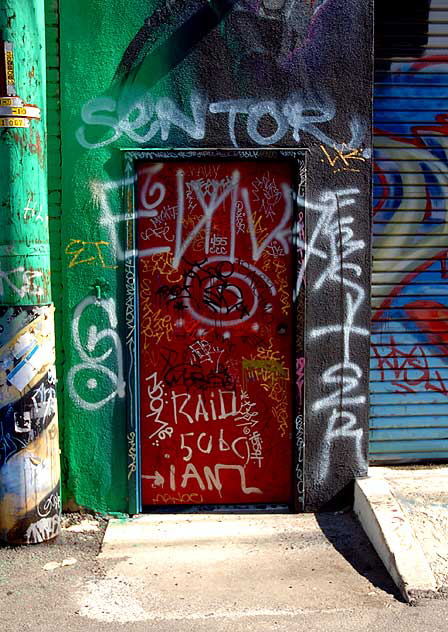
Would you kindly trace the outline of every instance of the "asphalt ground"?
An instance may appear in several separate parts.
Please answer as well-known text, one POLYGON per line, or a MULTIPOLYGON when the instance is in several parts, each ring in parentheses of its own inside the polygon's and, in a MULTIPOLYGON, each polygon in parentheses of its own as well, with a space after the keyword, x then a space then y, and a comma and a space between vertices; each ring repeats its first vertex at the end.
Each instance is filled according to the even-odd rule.
POLYGON ((260 515, 238 516, 151 516, 147 522, 123 521, 121 527, 130 524, 134 531, 115 531, 116 536, 98 557, 106 523, 100 516, 64 515, 62 535, 54 542, 19 547, 0 547, 0 628, 2 632, 55 631, 141 632, 216 631, 328 631, 431 632, 448 630, 448 600, 421 601, 415 606, 404 604, 352 512, 293 516, 260 515), (135 539, 136 532, 144 533, 144 538, 135 539))

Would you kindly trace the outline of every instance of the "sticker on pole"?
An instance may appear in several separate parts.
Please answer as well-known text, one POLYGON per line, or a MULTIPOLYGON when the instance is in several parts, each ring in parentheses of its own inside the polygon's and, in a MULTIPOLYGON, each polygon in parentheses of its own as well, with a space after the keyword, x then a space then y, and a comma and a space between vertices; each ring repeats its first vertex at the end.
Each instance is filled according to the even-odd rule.
POLYGON ((0 107, 23 107, 24 103, 23 100, 19 97, 2 97, 4 98, 0 98, 0 107))
POLYGON ((16 94, 14 62, 13 42, 3 42, 5 66, 4 64, 6 84, 6 96, 0 97, 0 127, 5 128, 26 128, 30 127, 29 119, 40 119, 41 115, 40 108, 34 105, 27 104, 16 94))
POLYGON ((7 128, 28 128, 30 125, 29 119, 23 118, 13 118, 7 117, 9 118, 0 118, 0 127, 7 128))
POLYGON ((40 109, 35 106, 28 106, 26 105, 22 107, 8 106, 3 106, 0 102, 0 117, 20 117, 33 118, 40 119, 40 109))
POLYGON ((6 76, 7 92, 8 96, 16 96, 15 82, 14 61, 13 46, 11 42, 4 42, 4 52, 5 62, 6 76))

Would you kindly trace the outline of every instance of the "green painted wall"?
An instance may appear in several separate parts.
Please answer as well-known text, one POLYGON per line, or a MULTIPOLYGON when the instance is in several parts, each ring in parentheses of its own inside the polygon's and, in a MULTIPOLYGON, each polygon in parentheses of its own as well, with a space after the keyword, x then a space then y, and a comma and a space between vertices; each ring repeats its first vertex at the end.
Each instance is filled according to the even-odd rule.
MULTIPOLYGON (((82 127, 82 116, 88 118, 87 104, 92 100, 106 100, 106 112, 102 111, 96 116, 107 116, 107 110, 115 100, 119 111, 127 112, 139 97, 148 91, 145 75, 132 85, 114 83, 114 75, 125 50, 157 3, 127 3, 96 0, 61 6, 60 29, 61 46, 62 158, 62 217, 60 234, 62 253, 62 294, 63 316, 59 331, 63 332, 64 392, 64 429, 63 450, 65 501, 69 503, 73 499, 77 504, 101 511, 127 511, 127 461, 125 403, 120 370, 123 360, 124 325, 123 318, 124 284, 122 264, 117 250, 123 242, 123 224, 104 217, 104 210, 107 206, 115 216, 121 211, 120 189, 114 187, 123 179, 123 165, 119 147, 129 146, 130 140, 125 134, 117 141, 98 148, 93 147, 110 137, 110 127, 88 126, 86 148, 78 140, 82 127), (106 330, 110 335, 97 343, 92 351, 87 350, 88 331, 91 326, 97 327, 98 335, 106 330), (96 363, 95 357, 110 352, 105 362, 96 363), (101 299, 83 308, 83 302, 97 296, 101 299), (101 365, 116 375, 116 382, 103 370, 101 365), (73 343, 79 330, 79 344, 73 343), (110 183, 114 188, 107 192, 110 183)), ((179 72, 179 85, 175 90, 172 77, 158 83, 150 93, 155 96, 171 94, 183 84, 188 95, 191 91, 191 80, 186 82, 179 72)), ((58 233, 54 232, 55 251, 58 248, 58 233)))
MULTIPOLYGON (((86 350, 89 327, 116 333, 119 341, 123 340, 123 323, 118 313, 123 297, 123 278, 107 226, 102 224, 99 196, 105 194, 92 188, 95 182, 106 183, 120 179, 121 156, 114 147, 88 151, 77 142, 76 133, 81 124, 81 111, 88 101, 102 95, 107 91, 123 51, 144 18, 145 7, 132 11, 128 5, 117 10, 120 3, 86 2, 66 3, 62 8, 60 30, 61 36, 62 166, 62 220, 61 224, 64 352, 64 464, 65 500, 100 511, 127 511, 125 401, 117 387, 106 374, 96 369, 94 357, 113 350, 103 364, 117 376, 122 358, 122 351, 111 336, 97 343, 91 352, 86 350), (83 301, 101 295, 101 300, 83 308, 83 301), (79 345, 74 344, 75 333, 79 331, 79 345), (81 304, 81 312, 78 321, 75 311, 81 304), (88 367, 90 357, 92 369, 88 367), (104 405, 97 405, 106 399, 104 405)), ((110 206, 115 211, 120 208, 117 195, 110 195, 110 206)))
MULTIPOLYGON (((368 282, 369 254, 371 29, 372 5, 370 0, 267 1, 205 0, 81 0, 60 5, 60 70, 62 178, 61 219, 53 239, 61 255, 61 290, 62 322, 58 325, 63 347, 65 499, 101 511, 127 511, 126 430, 123 364, 125 340, 123 258, 124 240, 122 188, 126 181, 121 147, 304 147, 309 149, 308 193, 315 200, 324 192, 355 188, 360 197, 353 227, 365 238, 365 248, 354 256, 363 270, 362 283, 368 282), (357 159, 346 168, 340 155, 352 151, 357 159)), ((367 405, 356 416, 360 433, 351 435, 331 448, 333 463, 319 484, 316 472, 320 465, 320 449, 328 424, 327 411, 310 412, 310 458, 306 475, 310 481, 310 507, 319 505, 365 469, 367 405), (353 453, 353 464, 346 456, 353 453)), ((341 360, 341 343, 325 348, 308 337, 310 352, 305 388, 313 402, 323 395, 318 382, 325 368, 341 360)), ((307 320, 325 326, 334 318, 334 305, 340 304, 340 286, 307 308, 307 320)), ((362 339, 355 344, 360 361, 358 376, 367 371, 368 346, 362 339)), ((359 311, 359 322, 368 323, 369 311, 367 302, 359 311)), ((314 230, 312 212, 308 230, 314 230)), ((358 401, 367 401, 364 393, 358 401)))

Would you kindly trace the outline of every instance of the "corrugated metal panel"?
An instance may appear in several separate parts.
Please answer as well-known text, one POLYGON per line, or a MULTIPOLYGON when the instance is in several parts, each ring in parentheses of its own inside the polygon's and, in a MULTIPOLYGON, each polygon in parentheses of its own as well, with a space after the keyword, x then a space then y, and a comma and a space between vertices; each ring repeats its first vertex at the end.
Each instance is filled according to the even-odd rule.
POLYGON ((375 157, 373 243, 371 372, 370 380, 371 406, 370 462, 409 462, 448 459, 448 104, 448 0, 394 0, 376 0, 376 62, 374 120, 374 153, 375 157))

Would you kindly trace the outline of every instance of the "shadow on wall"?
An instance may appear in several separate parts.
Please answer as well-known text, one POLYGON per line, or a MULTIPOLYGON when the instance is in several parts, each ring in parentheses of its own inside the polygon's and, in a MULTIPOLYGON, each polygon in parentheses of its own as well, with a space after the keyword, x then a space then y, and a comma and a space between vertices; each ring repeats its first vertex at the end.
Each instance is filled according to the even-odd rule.
POLYGON ((389 70, 392 57, 405 57, 416 58, 421 57, 428 40, 427 29, 431 0, 420 0, 416 2, 409 2, 409 0, 396 0, 392 2, 385 0, 375 0, 375 67, 376 73, 389 70))

